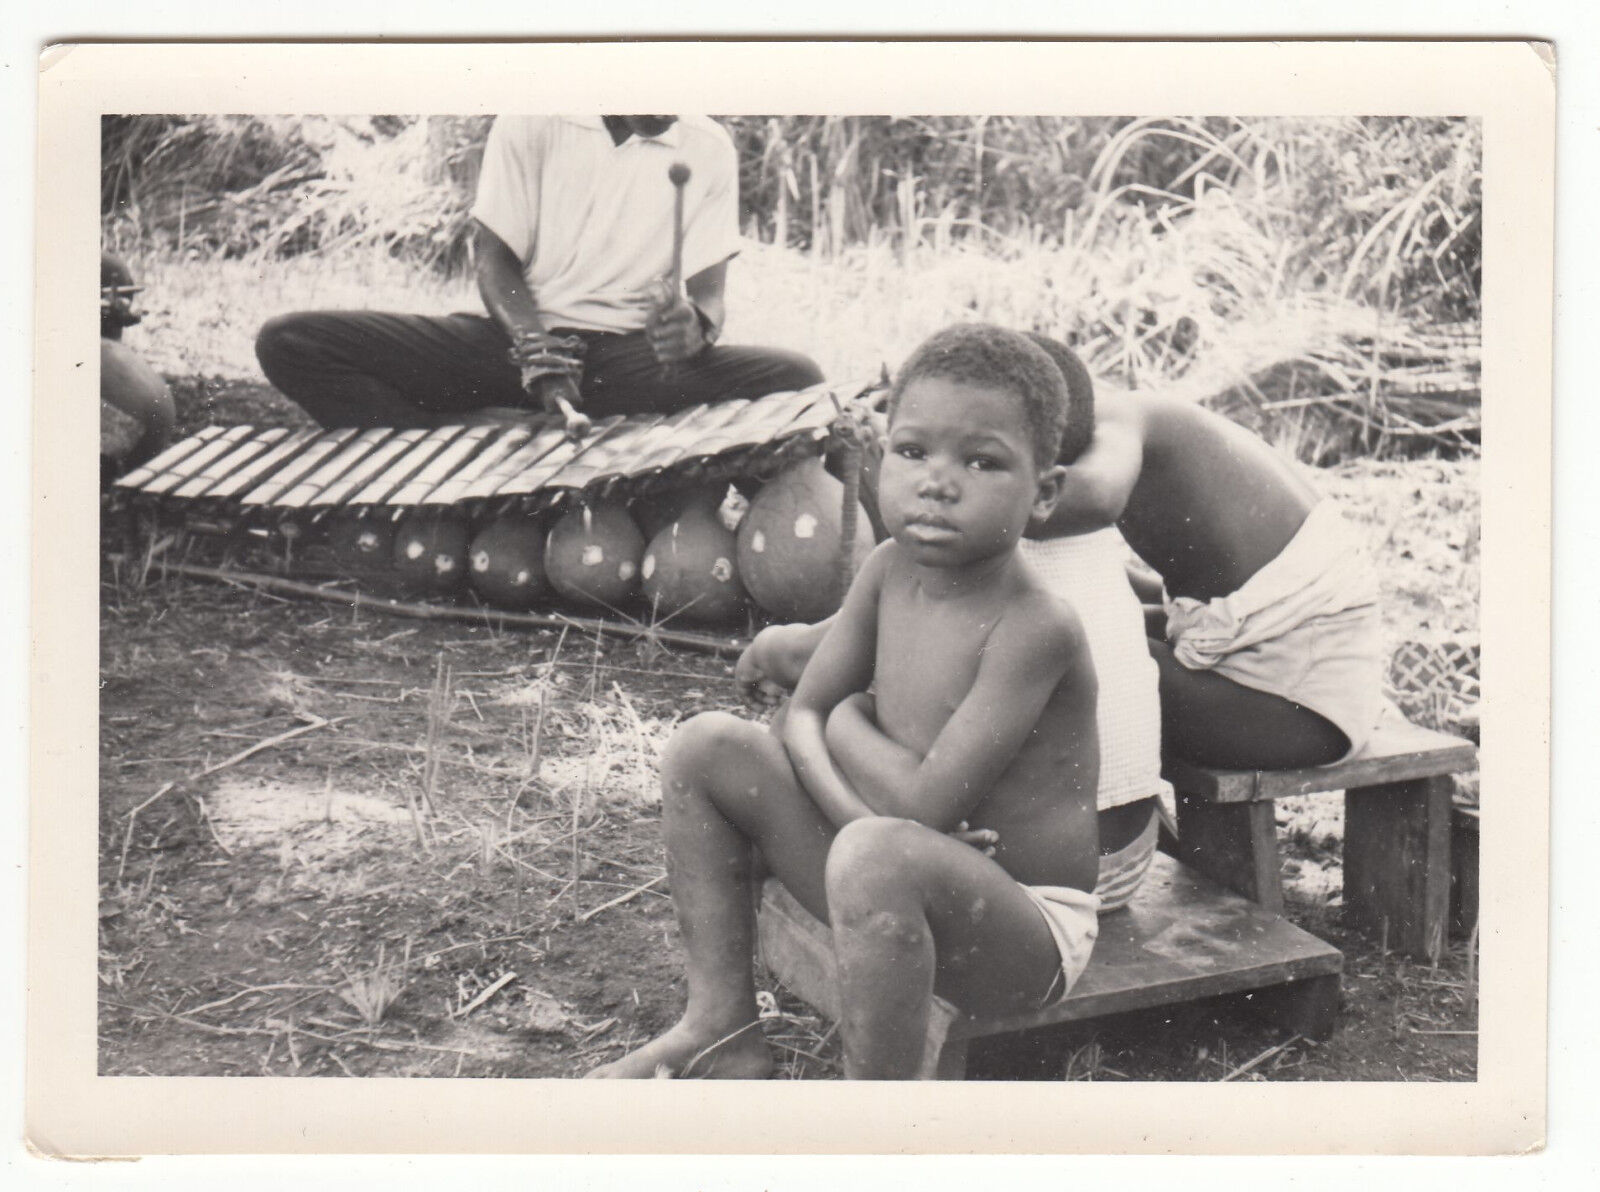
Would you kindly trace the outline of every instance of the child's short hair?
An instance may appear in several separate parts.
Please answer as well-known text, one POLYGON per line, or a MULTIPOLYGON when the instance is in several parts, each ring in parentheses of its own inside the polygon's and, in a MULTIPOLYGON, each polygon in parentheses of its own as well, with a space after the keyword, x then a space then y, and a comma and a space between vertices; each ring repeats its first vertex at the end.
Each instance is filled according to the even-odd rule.
POLYGON ((957 324, 936 333, 923 342, 902 366, 889 393, 889 416, 893 420, 906 387, 916 379, 935 377, 1002 390, 1014 394, 1022 405, 1036 467, 1047 467, 1055 462, 1068 418, 1068 396, 1064 375, 1046 351, 1021 334, 990 324, 957 324))
POLYGON ((1066 383, 1067 393, 1066 423, 1057 460, 1060 464, 1070 464, 1076 461, 1092 440, 1095 424, 1094 393, 1092 377, 1081 359, 1064 343, 1036 332, 1028 332, 1027 336, 1050 356, 1062 373, 1066 383))

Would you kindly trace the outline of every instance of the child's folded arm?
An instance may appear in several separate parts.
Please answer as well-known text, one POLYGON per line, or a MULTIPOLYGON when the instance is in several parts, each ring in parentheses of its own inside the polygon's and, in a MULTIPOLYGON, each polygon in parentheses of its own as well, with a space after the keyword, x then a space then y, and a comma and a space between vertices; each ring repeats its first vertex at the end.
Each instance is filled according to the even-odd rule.
POLYGON ((878 600, 891 543, 885 543, 873 552, 853 582, 841 608, 802 673, 782 730, 783 742, 802 786, 828 819, 837 826, 873 814, 835 766, 824 738, 828 714, 848 696, 865 690, 871 683, 875 657, 878 600))
MULTIPOLYGON (((1019 753, 1058 687, 1078 712, 1079 725, 1070 744, 1097 764, 1098 743, 1094 720, 1097 685, 1084 633, 1074 614, 1051 601, 1049 608, 1015 609, 998 623, 986 646, 972 688, 941 731, 926 756, 919 760, 854 711, 842 710, 833 736, 838 766, 874 814, 912 819, 945 832, 955 827, 988 795, 1019 753)), ((1097 773, 1098 764, 1073 767, 1074 772, 1097 773)))
POLYGON ((890 738, 878 728, 874 701, 870 695, 858 694, 849 697, 836 706, 826 720, 825 737, 831 758, 851 788, 874 806, 884 798, 882 792, 892 789, 908 774, 914 773, 923 760, 923 755, 890 738))
POLYGON ((1115 416, 1100 420, 1090 445, 1077 460, 1066 466, 1060 496, 1051 515, 1043 525, 1029 530, 1028 537, 1049 538, 1088 532, 1110 526, 1121 516, 1142 471, 1143 441, 1136 424, 1115 416))

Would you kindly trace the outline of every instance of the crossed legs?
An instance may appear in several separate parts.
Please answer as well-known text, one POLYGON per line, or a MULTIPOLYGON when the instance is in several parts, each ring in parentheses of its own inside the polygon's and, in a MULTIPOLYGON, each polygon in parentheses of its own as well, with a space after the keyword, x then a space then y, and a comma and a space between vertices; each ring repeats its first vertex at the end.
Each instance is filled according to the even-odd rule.
POLYGON ((840 975, 846 1077, 904 1079, 914 1074, 922 1049, 931 995, 936 991, 964 1008, 999 1011, 1038 1004, 1052 984, 1060 963, 1052 935, 1032 900, 1001 867, 978 851, 919 823, 889 818, 861 819, 836 832, 798 784, 781 741, 764 726, 713 712, 696 717, 676 732, 662 761, 663 823, 672 893, 687 956, 688 1005, 680 1021, 650 1044, 590 1074, 599 1077, 652 1077, 660 1068, 675 1076, 760 1077, 771 1072, 771 1060, 757 1025, 752 966, 754 931, 752 846, 803 906, 832 924, 840 975))

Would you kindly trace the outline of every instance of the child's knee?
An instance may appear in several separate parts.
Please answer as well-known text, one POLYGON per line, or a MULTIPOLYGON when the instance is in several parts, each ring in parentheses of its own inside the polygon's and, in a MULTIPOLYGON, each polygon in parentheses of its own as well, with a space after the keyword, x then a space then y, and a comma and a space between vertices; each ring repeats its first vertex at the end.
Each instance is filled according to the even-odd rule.
POLYGON ((693 717, 674 730, 663 751, 661 768, 664 790, 670 794, 676 787, 695 783, 725 764, 730 752, 739 748, 753 726, 748 722, 725 712, 704 712, 693 717))
POLYGON ((850 913, 851 908, 868 908, 881 905, 885 897, 915 882, 916 837, 928 831, 909 820, 886 817, 866 817, 848 823, 838 832, 829 850, 824 872, 829 906, 836 912, 850 913))

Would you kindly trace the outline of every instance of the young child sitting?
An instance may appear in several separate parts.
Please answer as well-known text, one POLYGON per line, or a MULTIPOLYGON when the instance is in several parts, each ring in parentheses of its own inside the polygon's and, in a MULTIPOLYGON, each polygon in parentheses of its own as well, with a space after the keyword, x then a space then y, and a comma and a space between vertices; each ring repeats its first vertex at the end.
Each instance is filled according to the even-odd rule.
MULTIPOLYGON (((1236 769, 1278 769, 1330 763, 1362 748, 1383 707, 1376 579, 1359 543, 1333 502, 1322 499, 1293 464, 1255 435, 1225 417, 1187 401, 1145 393, 1125 393, 1097 403, 1094 441, 1066 471, 1061 497, 1040 535, 1072 535, 1114 524, 1164 583, 1164 639, 1150 642, 1160 671, 1163 748, 1205 765, 1236 769)), ((1077 358, 1062 344, 1034 337, 1064 368, 1077 358)))
MULTIPOLYGON (((1101 914, 1126 906, 1133 899, 1153 859, 1157 840, 1159 798, 1172 790, 1161 774, 1161 716, 1158 669, 1147 642, 1145 613, 1127 579, 1128 546, 1116 526, 1097 526, 1065 532, 1037 523, 1028 527, 1020 552, 1048 590, 1074 608, 1083 626, 1098 680, 1097 728, 1100 748, 1097 802, 1101 856, 1095 893, 1101 900, 1101 914)), ((779 624, 761 630, 739 658, 734 675, 744 694, 755 702, 774 704, 792 690, 831 622, 814 624, 779 624)), ((1085 366, 1065 345, 1030 333, 1028 337, 1049 354, 1064 376, 1069 414, 1056 462, 1070 466, 1087 449, 1095 433, 1094 384, 1085 366)), ((882 436, 873 436, 863 477, 863 505, 875 513, 872 497, 882 436)), ((987 835, 976 843, 994 843, 987 835)))
POLYGON ((918 1067, 933 992, 968 1010, 992 1013, 1038 1007, 1063 997, 1086 964, 1096 935, 1096 680, 1082 628, 1072 610, 1049 594, 1017 552, 1023 529, 1051 512, 1063 470, 1054 463, 1065 420, 1064 379, 1040 348, 1001 328, 965 324, 934 335, 914 353, 896 380, 878 499, 891 537, 870 556, 804 672, 780 729, 714 713, 695 717, 674 734, 663 759, 663 819, 672 892, 687 954, 688 1005, 682 1020, 654 1041, 591 1075, 765 1077, 773 1066, 757 1024, 753 979, 753 846, 796 899, 832 926, 843 1010, 841 1026, 847 1078, 907 1078, 918 1067), (989 854, 955 836, 968 824, 994 842, 989 854))

